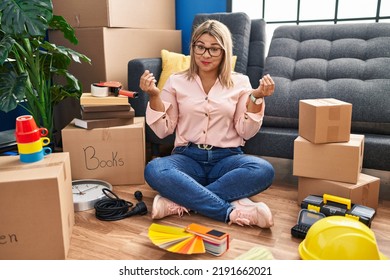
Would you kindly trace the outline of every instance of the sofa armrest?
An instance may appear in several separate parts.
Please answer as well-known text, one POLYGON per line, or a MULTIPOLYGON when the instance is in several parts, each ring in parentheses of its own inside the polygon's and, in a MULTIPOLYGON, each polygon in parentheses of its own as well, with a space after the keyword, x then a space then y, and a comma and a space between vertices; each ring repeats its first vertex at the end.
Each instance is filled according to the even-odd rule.
POLYGON ((132 91, 136 91, 139 93, 138 98, 130 98, 129 101, 132 107, 134 108, 136 116, 145 116, 146 109, 149 98, 148 94, 147 94, 140 89, 139 84, 140 78, 144 71, 148 70, 153 73, 157 81, 159 79, 161 74, 162 68, 162 62, 161 58, 141 58, 139 59, 134 59, 128 62, 128 89, 132 91))

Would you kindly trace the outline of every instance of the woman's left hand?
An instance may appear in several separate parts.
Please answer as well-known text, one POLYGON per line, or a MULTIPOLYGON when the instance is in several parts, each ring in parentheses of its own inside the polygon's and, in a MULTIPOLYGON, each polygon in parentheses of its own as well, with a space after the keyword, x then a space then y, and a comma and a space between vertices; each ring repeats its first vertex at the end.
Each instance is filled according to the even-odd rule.
POLYGON ((273 80, 269 74, 266 75, 260 79, 260 83, 258 88, 252 91, 252 95, 256 98, 260 98, 270 96, 274 93, 275 88, 275 84, 273 80))

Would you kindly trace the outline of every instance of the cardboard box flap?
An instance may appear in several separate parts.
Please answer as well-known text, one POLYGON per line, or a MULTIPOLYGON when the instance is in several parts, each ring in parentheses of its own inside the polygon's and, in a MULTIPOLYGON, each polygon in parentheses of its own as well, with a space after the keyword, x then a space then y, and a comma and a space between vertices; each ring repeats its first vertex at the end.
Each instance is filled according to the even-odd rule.
POLYGON ((2 160, 0 162, 0 172, 3 181, 7 178, 14 180, 13 176, 18 173, 24 172, 23 178, 33 178, 38 178, 47 176, 52 173, 47 171, 51 170, 57 174, 58 166, 62 166, 62 171, 64 175, 64 181, 69 177, 71 178, 70 170, 70 168, 68 172, 64 163, 66 162, 66 158, 69 158, 69 153, 53 153, 48 155, 42 160, 37 162, 31 163, 22 163, 19 156, 8 156, 2 157, 2 160))
POLYGON ((303 102, 309 104, 313 106, 321 107, 322 106, 332 106, 349 105, 353 106, 352 105, 351 103, 346 102, 333 98, 320 98, 316 99, 310 99, 300 100, 303 102))

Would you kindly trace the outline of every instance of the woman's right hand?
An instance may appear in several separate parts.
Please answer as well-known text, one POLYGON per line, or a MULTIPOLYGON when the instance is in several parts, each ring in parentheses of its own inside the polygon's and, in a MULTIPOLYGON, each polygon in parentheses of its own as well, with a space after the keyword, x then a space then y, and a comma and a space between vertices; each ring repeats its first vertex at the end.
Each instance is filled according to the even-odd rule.
POLYGON ((157 96, 160 94, 160 90, 159 89, 156 85, 156 80, 153 74, 149 70, 145 70, 140 79, 140 83, 139 86, 141 90, 145 92, 150 96, 157 96))

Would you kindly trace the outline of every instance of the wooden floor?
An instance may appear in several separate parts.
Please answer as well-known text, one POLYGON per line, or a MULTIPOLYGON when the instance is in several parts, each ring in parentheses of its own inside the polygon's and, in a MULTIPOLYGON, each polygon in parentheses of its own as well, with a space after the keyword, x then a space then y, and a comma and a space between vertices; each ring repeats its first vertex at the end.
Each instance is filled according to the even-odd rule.
MULTIPOLYGON (((136 203, 134 192, 138 190, 142 191, 149 213, 143 216, 135 216, 118 221, 111 222, 101 221, 95 218, 94 210, 76 212, 73 231, 67 259, 74 260, 127 260, 131 259, 142 260, 201 260, 218 259, 227 260, 234 259, 255 247, 264 250, 278 260, 299 260, 298 246, 302 240, 291 236, 290 229, 295 225, 300 208, 297 204, 297 187, 291 176, 286 179, 285 174, 279 174, 274 183, 268 190, 251 198, 255 201, 264 201, 273 211, 275 225, 270 229, 261 229, 257 227, 242 227, 234 224, 230 225, 215 221, 198 214, 184 215, 183 217, 173 216, 167 217, 161 220, 152 220, 150 214, 153 198, 157 193, 146 185, 134 186, 114 186, 114 192, 121 198, 136 203), (148 237, 148 228, 153 222, 165 225, 171 225, 184 227, 193 222, 203 224, 229 233, 231 238, 230 249, 219 258, 207 253, 192 255, 177 254, 168 252, 152 244, 148 237)), ((370 228, 374 231, 379 249, 382 253, 390 257, 390 200, 380 200, 380 206, 370 228)))

